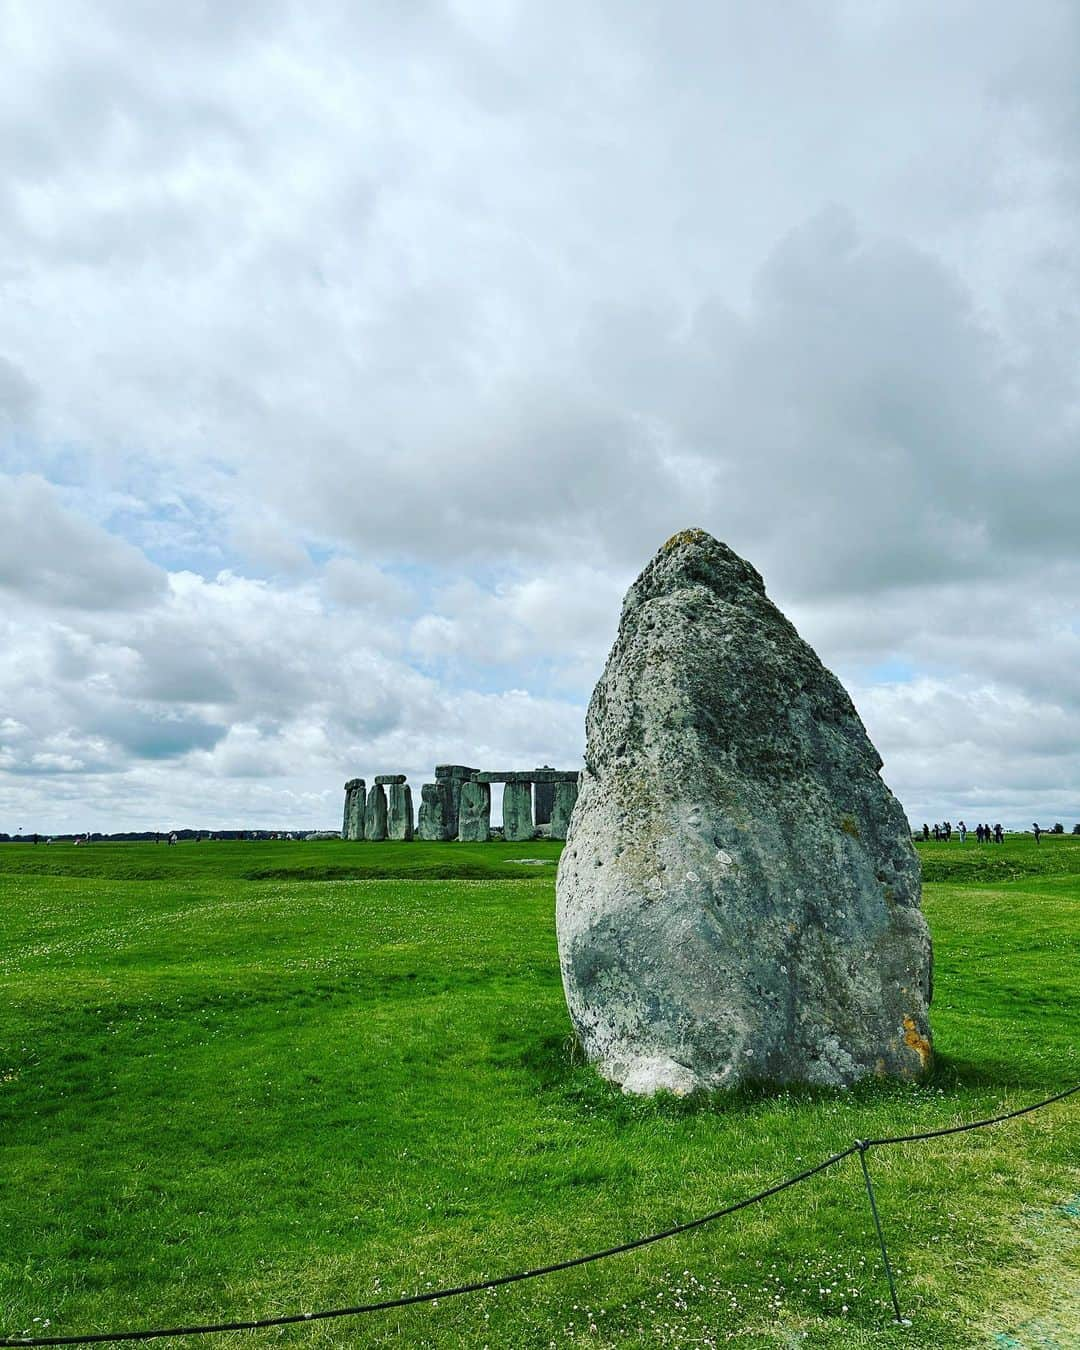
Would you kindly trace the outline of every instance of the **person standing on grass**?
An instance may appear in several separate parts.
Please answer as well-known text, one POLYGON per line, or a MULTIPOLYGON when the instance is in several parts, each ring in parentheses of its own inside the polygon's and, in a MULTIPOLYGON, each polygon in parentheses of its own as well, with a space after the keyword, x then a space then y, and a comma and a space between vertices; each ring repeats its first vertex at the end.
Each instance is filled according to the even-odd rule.
POLYGON ((994 827, 994 841, 999 844, 1003 844, 1003 829, 1001 823, 996 823, 994 827))
POLYGON ((960 841, 963 845, 966 841, 967 828, 963 820, 960 820, 958 824, 958 829, 960 837, 960 841))
POLYGON ((984 832, 982 823, 978 823, 976 831, 976 835, 978 844, 982 844, 984 841, 984 832))
POLYGON ((928 841, 930 837, 930 832, 928 824, 924 823, 922 829, 922 835, 924 841, 928 841))
POLYGON ((1043 831, 1036 821, 1033 825, 1033 831, 1036 844, 1041 842, 1040 836, 1043 831))

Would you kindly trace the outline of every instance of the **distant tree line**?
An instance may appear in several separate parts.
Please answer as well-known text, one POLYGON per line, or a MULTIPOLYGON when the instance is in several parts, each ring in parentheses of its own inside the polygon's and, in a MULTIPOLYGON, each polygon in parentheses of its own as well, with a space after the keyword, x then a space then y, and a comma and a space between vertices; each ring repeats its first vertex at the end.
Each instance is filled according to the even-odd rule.
POLYGON ((157 831, 132 831, 115 833, 81 832, 58 834, 32 833, 19 832, 15 834, 0 832, 0 843, 43 843, 49 840, 56 843, 72 843, 76 841, 101 842, 167 842, 171 836, 180 841, 209 840, 270 840, 290 838, 305 838, 312 830, 215 830, 177 829, 157 831))

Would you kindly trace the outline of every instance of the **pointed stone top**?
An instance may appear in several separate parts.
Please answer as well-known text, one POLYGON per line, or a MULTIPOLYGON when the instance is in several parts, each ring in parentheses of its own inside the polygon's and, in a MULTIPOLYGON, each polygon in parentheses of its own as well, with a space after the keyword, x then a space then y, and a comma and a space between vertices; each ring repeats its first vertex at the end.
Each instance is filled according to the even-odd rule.
POLYGON ((734 600, 748 591, 764 597, 765 589, 763 579, 756 569, 727 546, 699 527, 681 530, 668 539, 645 568, 627 594, 625 608, 632 609, 652 599, 694 586, 704 585, 725 600, 734 600))

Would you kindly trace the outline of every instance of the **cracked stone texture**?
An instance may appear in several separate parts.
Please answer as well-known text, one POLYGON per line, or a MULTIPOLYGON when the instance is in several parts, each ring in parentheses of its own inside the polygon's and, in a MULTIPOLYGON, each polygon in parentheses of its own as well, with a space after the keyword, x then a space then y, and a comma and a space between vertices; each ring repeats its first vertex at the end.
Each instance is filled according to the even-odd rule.
POLYGON ((847 1085, 869 1074, 916 1079, 930 1062, 931 942, 920 903, 920 868, 903 810, 879 776, 881 762, 845 690, 766 595, 755 569, 704 531, 687 529, 667 542, 626 594, 618 635, 588 709, 586 767, 557 876, 557 920, 560 961, 569 1010, 589 1060, 628 1093, 712 1091, 747 1080, 847 1085))

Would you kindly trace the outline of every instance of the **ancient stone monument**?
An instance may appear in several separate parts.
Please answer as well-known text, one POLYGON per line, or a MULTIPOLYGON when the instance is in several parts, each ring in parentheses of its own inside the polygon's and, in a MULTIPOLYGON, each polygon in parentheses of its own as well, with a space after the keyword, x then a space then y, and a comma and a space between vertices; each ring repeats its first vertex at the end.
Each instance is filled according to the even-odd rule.
MULTIPOLYGON (((533 816, 537 826, 551 823, 553 803, 556 787, 554 783, 540 780, 535 782, 533 793, 533 816)), ((553 766, 545 765, 543 769, 549 769, 553 766)))
POLYGON ((588 1057, 605 1077, 634 1093, 722 1088, 747 1080, 847 1085, 866 1075, 920 1076, 930 1061, 931 944, 920 903, 920 869, 903 811, 879 776, 879 758, 846 692, 767 596, 759 573, 703 530, 686 530, 667 542, 626 594, 617 638, 588 710, 586 768, 557 879, 557 928, 563 979, 570 1012, 588 1057))
POLYGON ((386 837, 391 840, 408 841, 412 840, 414 832, 414 816, 411 789, 406 782, 405 775, 383 775, 376 777, 375 782, 388 788, 387 822, 386 837))
POLYGON ((433 783, 424 784, 421 789, 421 800, 417 820, 416 837, 421 840, 436 841, 445 841, 456 837, 456 829, 453 836, 450 832, 450 822, 452 803, 450 786, 447 782, 437 781, 433 783))
MULTIPOLYGON (((423 784, 415 837, 430 841, 464 840, 485 842, 491 838, 491 783, 504 783, 503 818, 504 838, 514 841, 532 840, 539 832, 554 839, 564 839, 578 791, 579 772, 553 769, 548 766, 526 771, 480 771, 464 765, 437 765, 435 783, 423 784), (534 806, 534 800, 550 803, 546 808, 534 806)), ((404 774, 379 774, 365 800, 363 778, 347 781, 342 837, 351 840, 414 839, 413 796, 404 774)))
POLYGON ((377 778, 368 795, 366 807, 366 839, 373 841, 384 841, 387 836, 387 803, 385 791, 381 782, 377 778))
POLYGON ((462 784, 460 798, 459 839, 463 842, 487 842, 490 838, 490 822, 491 792, 489 783, 467 780, 462 784))
POLYGON ((345 801, 342 834, 342 838, 348 840, 362 840, 365 836, 365 818, 366 814, 365 779, 355 778, 345 783, 345 801))

